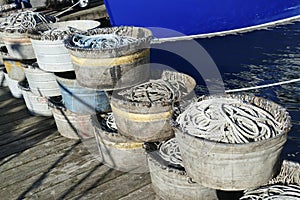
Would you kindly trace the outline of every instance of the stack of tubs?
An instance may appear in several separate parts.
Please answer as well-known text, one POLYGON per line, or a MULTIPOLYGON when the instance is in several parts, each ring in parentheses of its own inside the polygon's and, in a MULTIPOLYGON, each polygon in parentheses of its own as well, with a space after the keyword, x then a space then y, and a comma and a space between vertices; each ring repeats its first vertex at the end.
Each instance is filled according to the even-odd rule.
MULTIPOLYGON (((99 152, 98 159, 106 165, 115 169, 128 172, 139 173, 149 172, 149 168, 151 174, 153 187, 159 196, 166 199, 216 199, 216 190, 206 188, 192 181, 188 182, 188 178, 183 167, 179 169, 172 169, 167 162, 161 162, 162 159, 155 144, 161 143, 174 137, 174 132, 171 123, 173 115, 173 108, 174 104, 183 104, 182 101, 190 101, 193 96, 193 91, 196 84, 194 79, 188 75, 172 71, 156 71, 150 70, 149 61, 149 43, 151 38, 151 34, 149 30, 141 28, 129 27, 114 27, 116 28, 97 29, 90 32, 86 35, 93 37, 79 36, 74 35, 65 40, 65 44, 70 53, 76 75, 77 83, 82 86, 97 89, 105 90, 109 96, 112 113, 99 115, 93 119, 94 132, 99 152), (111 33, 121 36, 128 36, 136 39, 131 43, 119 47, 97 48, 84 47, 76 46, 75 43, 84 44, 81 40, 90 41, 89 38, 102 37, 108 34, 107 38, 110 39, 111 33), (138 99, 144 91, 139 94, 138 90, 143 86, 148 87, 152 87, 156 96, 149 101, 134 99, 129 99, 136 94, 138 99), (162 91, 158 91, 159 84, 163 84, 162 91), (165 98, 166 92, 169 92, 171 96, 165 98), (151 149, 147 146, 155 146, 151 149), (149 150, 149 157, 147 152, 149 150)), ((152 95, 151 90, 148 95, 152 95)))
MULTIPOLYGON (((110 95, 114 91, 123 88, 127 88, 149 80, 149 59, 150 53, 149 49, 151 36, 151 32, 147 29, 132 27, 116 27, 110 28, 95 29, 87 33, 84 37, 109 37, 131 37, 137 41, 128 44, 114 47, 95 48, 87 47, 80 47, 75 44, 77 37, 83 36, 73 35, 65 40, 65 44, 69 51, 76 75, 77 82, 80 86, 96 90, 103 90, 110 95)), ((106 114, 102 114, 93 119, 93 124, 95 131, 95 136, 99 150, 99 160, 109 167, 124 171, 133 171, 139 173, 147 171, 147 166, 146 153, 143 147, 143 142, 139 141, 135 141, 120 134, 119 130, 111 130, 105 126, 106 114)))
MULTIPOLYGON (((149 59, 147 39, 140 39, 136 36, 147 38, 147 30, 131 27, 117 27, 119 28, 97 29, 89 32, 84 36, 72 36, 65 40, 65 44, 69 51, 75 71, 78 84, 84 87, 106 90, 110 97, 112 115, 93 118, 94 131, 99 150, 99 158, 104 164, 123 171, 140 172, 145 172, 150 169, 153 187, 156 193, 161 197, 165 199, 217 199, 216 190, 228 190, 233 191, 250 189, 265 183, 276 174, 279 162, 279 156, 285 142, 290 125, 290 119, 288 113, 278 105, 264 99, 245 95, 225 97, 230 101, 237 100, 239 105, 245 103, 261 109, 266 113, 266 118, 254 120, 260 127, 249 125, 248 115, 253 114, 259 119, 260 114, 250 110, 245 111, 237 107, 242 114, 237 114, 228 110, 226 106, 198 118, 199 112, 189 108, 194 104, 203 102, 191 102, 184 112, 179 115, 179 119, 184 118, 183 113, 189 113, 196 116, 196 121, 191 117, 186 117, 189 121, 182 124, 175 121, 172 128, 171 121, 177 117, 173 114, 174 105, 185 101, 189 102, 196 82, 187 75, 175 72, 165 71, 153 77, 149 75, 149 59), (112 33, 121 36, 129 36, 137 39, 127 45, 103 48, 98 44, 94 44, 91 40, 112 33), (160 153, 164 149, 169 148, 169 153, 173 151, 172 146, 168 145, 169 139, 174 138, 174 129, 180 152, 181 167, 173 166, 169 161, 173 154, 160 153), (222 137, 216 141, 202 138, 207 133, 213 138, 220 136, 222 131, 231 139, 245 142, 245 144, 225 143, 222 137), (250 141, 236 138, 230 133, 233 129, 252 137, 250 141), (162 89, 156 85, 159 79, 170 83, 175 80, 184 83, 177 85, 173 83, 162 89), (174 89, 172 94, 178 98, 159 101, 170 88, 174 89), (161 143, 149 151, 147 164, 146 144, 156 144, 161 143), (197 124, 210 127, 213 131, 197 130, 197 124), (224 118, 228 120, 231 115, 242 119, 224 122, 224 118), (181 192, 172 196, 169 191, 175 188, 181 192), (269 135, 270 130, 276 130, 278 135, 269 135), (186 88, 185 93, 178 96, 177 92, 186 88), (190 194, 183 194, 184 190, 191 191, 197 191, 190 194), (154 91, 140 90, 151 86, 154 91), (111 126, 111 117, 115 120, 115 125, 111 126), (221 117, 221 121, 216 120, 214 116, 221 117), (150 101, 140 100, 148 97, 150 101), (223 116, 222 112, 226 112, 228 116, 223 116), (253 127, 257 132, 251 133, 253 127), (274 118, 273 123, 267 121, 274 118), (221 128, 216 127, 222 124, 221 128), (236 127, 230 130, 231 126, 236 127), (90 48, 95 46, 99 48, 90 48)), ((216 106, 220 99, 216 97, 206 97, 210 98, 216 98, 216 106)), ((207 112, 206 108, 199 113, 207 112)))
MULTIPOLYGON (((97 143, 99 160, 108 166, 119 170, 139 173, 150 172, 154 191, 163 199, 217 199, 216 190, 245 190, 257 187, 266 183, 276 174, 279 165, 279 156, 287 137, 290 126, 290 118, 285 109, 274 103, 261 98, 244 95, 210 96, 196 100, 192 99, 195 82, 193 78, 187 75, 172 71, 152 71, 149 64, 151 33, 148 29, 134 27, 94 28, 100 24, 94 21, 81 21, 77 20, 38 26, 39 32, 32 31, 29 36, 19 33, 1 33, 9 54, 3 53, 5 69, 3 70, 13 97, 19 98, 23 95, 29 111, 33 114, 48 116, 53 114, 58 130, 62 136, 74 139, 83 139, 92 138, 97 143), (130 42, 115 46, 104 42, 100 46, 96 42, 110 41, 119 42, 126 37, 131 38, 130 42), (240 107, 245 103, 263 110, 264 118, 255 110, 244 110, 240 107), (51 28, 49 36, 41 35, 51 28), (225 98, 229 103, 219 103, 225 98), (255 120, 250 119, 249 115, 254 115, 255 120), (232 135, 233 131, 243 135, 232 135), (213 104, 206 103, 214 98, 213 104), (69 31, 65 30, 68 26, 72 27, 69 31), (54 29, 64 30, 59 33, 54 29), (179 104, 183 107, 175 109, 179 104)), ((3 79, 0 73, 1 83, 3 79)))
POLYGON ((30 36, 33 47, 40 69, 48 73, 53 75, 51 82, 55 83, 59 92, 61 95, 60 101, 57 101, 58 97, 49 98, 49 104, 52 108, 52 112, 59 132, 62 136, 72 139, 83 139, 93 137, 93 133, 91 121, 94 116, 99 112, 105 112, 110 110, 109 103, 107 98, 104 92, 97 90, 85 88, 81 86, 77 83, 73 66, 68 52, 63 43, 63 39, 72 31, 83 32, 101 25, 99 22, 91 20, 72 20, 74 21, 59 22, 51 24, 38 26, 37 28, 38 32, 32 32, 30 36))
POLYGON ((23 96, 27 107, 30 113, 36 115, 47 116, 51 116, 52 113, 47 104, 47 100, 44 96, 37 92, 31 91, 26 81, 25 69, 30 67, 36 61, 34 52, 31 44, 30 39, 27 34, 30 29, 34 28, 35 24, 44 23, 48 23, 52 21, 45 16, 35 12, 24 10, 26 11, 20 11, 12 12, 5 20, 1 25, 1 38, 5 45, 5 49, 3 54, 3 62, 5 67, 5 71, 4 71, 8 86, 13 96, 17 98, 21 98, 23 96), (21 23, 27 23, 29 19, 35 21, 31 26, 26 26, 21 23), (36 17, 40 17, 44 19, 38 21, 36 17))
MULTIPOLYGON (((36 82, 34 77, 38 68, 36 64, 35 66, 36 59, 30 39, 28 35, 29 31, 39 24, 55 22, 55 19, 29 10, 25 10, 23 11, 16 11, 6 18, 6 21, 1 24, 2 32, 2 38, 8 53, 3 59, 4 64, 7 72, 9 87, 14 97, 21 97, 21 95, 14 95, 15 94, 21 93, 24 98, 27 107, 30 113, 34 115, 47 116, 52 116, 51 110, 48 106, 47 99, 48 95, 59 95, 45 92, 44 93, 43 86, 47 84, 50 74, 36 82), (10 83, 14 85, 14 87, 10 86, 10 83), (28 78, 29 85, 27 82, 27 74, 28 78)), ((38 74, 43 73, 39 71, 38 74)))

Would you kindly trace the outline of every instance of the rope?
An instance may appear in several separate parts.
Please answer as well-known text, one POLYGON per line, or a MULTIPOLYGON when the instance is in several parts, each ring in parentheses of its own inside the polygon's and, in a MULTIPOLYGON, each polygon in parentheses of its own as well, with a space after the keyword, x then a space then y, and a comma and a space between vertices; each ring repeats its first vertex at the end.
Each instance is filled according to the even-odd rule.
POLYGON ((183 130, 194 136, 214 141, 226 143, 247 143, 255 141, 265 140, 274 137, 282 132, 282 125, 268 112, 257 106, 242 101, 237 99, 221 98, 217 98, 213 99, 204 100, 192 104, 181 114, 180 114, 176 121, 179 123, 183 130))
POLYGON ((73 9, 73 7, 77 6, 80 2, 79 0, 78 2, 71 6, 65 10, 63 10, 63 11, 58 13, 55 15, 53 16, 56 17, 57 17, 72 9, 73 9))
POLYGON ((245 200, 276 199, 280 200, 283 199, 300 199, 300 186, 299 188, 300 181, 300 164, 295 162, 284 160, 281 167, 280 173, 274 178, 270 180, 268 184, 253 190, 248 190, 244 192, 244 196, 239 200, 245 200))
POLYGON ((294 79, 286 81, 283 81, 275 83, 263 85, 251 87, 241 88, 237 89, 225 90, 225 93, 229 93, 240 92, 245 91, 258 89, 270 87, 282 85, 292 83, 299 82, 300 80, 300 78, 296 79, 294 79))
POLYGON ((266 200, 278 200, 287 199, 285 200, 292 199, 300 199, 300 187, 296 185, 282 185, 276 184, 274 185, 264 186, 254 190, 247 191, 245 194, 240 200, 259 200, 263 199, 266 200))
POLYGON ((181 155, 178 144, 175 138, 173 138, 167 141, 162 143, 159 149, 159 153, 162 158, 166 161, 170 163, 175 165, 179 165, 183 167, 183 162, 181 156, 181 155))
POLYGON ((106 124, 108 128, 114 131, 117 131, 117 127, 115 123, 115 120, 112 112, 108 113, 107 112, 106 120, 106 124))
POLYGON ((269 184, 275 184, 279 183, 286 184, 295 184, 300 185, 300 164, 295 162, 284 160, 279 174, 276 177, 269 181, 269 184))
POLYGON ((190 40, 204 38, 209 38, 218 36, 222 36, 239 34, 249 32, 256 30, 268 29, 268 28, 286 24, 289 23, 297 21, 300 19, 300 14, 296 16, 279 20, 262 24, 247 27, 230 30, 217 32, 210 33, 206 33, 194 35, 189 35, 187 36, 185 35, 177 37, 161 38, 156 38, 151 41, 151 44, 158 44, 166 42, 172 42, 177 41, 190 40))
POLYGON ((102 34, 90 36, 80 35, 81 34, 77 34, 73 36, 72 41, 74 45, 74 46, 79 47, 89 48, 106 49, 112 49, 123 46, 129 45, 129 44, 138 41, 135 38, 127 36, 119 36, 115 34, 102 34))
POLYGON ((188 93, 184 83, 182 81, 170 80, 164 80, 161 79, 157 80, 151 80, 145 83, 136 86, 126 90, 124 90, 118 93, 118 95, 123 96, 123 98, 132 102, 142 102, 153 103, 173 101, 177 100, 188 93))
POLYGON ((5 31, 8 32, 12 32, 16 31, 21 33, 25 33, 25 32, 34 28, 38 25, 36 24, 45 23, 51 23, 52 21, 50 20, 45 16, 44 15, 37 12, 29 11, 22 11, 24 12, 19 12, 13 13, 5 19, 5 21, 0 24, 0 29, 5 31))

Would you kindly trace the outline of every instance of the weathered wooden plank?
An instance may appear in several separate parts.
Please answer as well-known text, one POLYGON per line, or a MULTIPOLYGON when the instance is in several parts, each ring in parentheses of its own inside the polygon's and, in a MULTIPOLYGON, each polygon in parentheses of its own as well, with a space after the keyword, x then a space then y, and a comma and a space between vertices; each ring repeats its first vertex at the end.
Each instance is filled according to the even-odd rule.
POLYGON ((72 176, 64 181, 55 185, 51 185, 51 187, 43 188, 46 186, 42 186, 42 187, 37 189, 37 191, 32 195, 36 198, 33 199, 39 199, 43 198, 50 199, 68 199, 70 196, 79 195, 85 192, 88 188, 97 186, 98 185, 108 182, 125 173, 123 172, 122 172, 108 168, 107 166, 102 165, 99 167, 95 166, 93 170, 92 168, 91 170, 76 176, 72 176), (48 194, 53 194, 50 196, 46 195, 48 194))
POLYGON ((56 126, 55 122, 52 120, 45 120, 40 122, 34 126, 22 128, 23 129, 18 129, 17 131, 13 131, 5 134, 0 135, 0 149, 2 145, 7 145, 12 142, 23 139, 27 137, 30 137, 36 134, 39 134, 40 132, 48 130, 52 128, 55 128, 56 126))
POLYGON ((2 117, 0 122, 0 126, 8 123, 12 121, 21 119, 30 117, 31 116, 29 112, 28 113, 27 109, 24 109, 22 110, 17 113, 9 113, 4 116, 6 117, 2 117))
POLYGON ((7 195, 5 196, 11 199, 15 199, 19 198, 22 199, 27 196, 31 199, 32 195, 38 191, 43 189, 49 187, 51 188, 51 192, 46 194, 40 199, 45 199, 53 191, 52 187, 57 183, 61 182, 65 180, 69 180, 73 181, 66 184, 60 185, 60 189, 65 190, 68 185, 75 184, 79 177, 83 177, 91 171, 96 165, 96 168, 102 167, 100 165, 90 158, 90 155, 85 155, 75 160, 72 156, 68 155, 65 157, 57 161, 53 162, 49 162, 47 165, 48 169, 41 169, 39 174, 29 177, 29 178, 19 182, 15 182, 15 184, 12 184, 4 188, 0 189, 0 196, 7 195), (19 191, 16 193, 15 191, 19 191))
POLYGON ((68 197, 65 199, 71 199, 69 198, 76 199, 109 199, 111 200, 118 199, 138 189, 143 186, 150 184, 150 175, 145 173, 146 174, 143 174, 127 173, 103 184, 101 184, 93 188, 90 188, 81 194, 74 197, 68 197))
POLYGON ((21 152, 31 147, 32 147, 38 143, 43 140, 47 140, 48 138, 49 137, 57 131, 56 127, 55 127, 39 134, 37 134, 32 137, 28 138, 24 138, 23 140, 19 140, 11 143, 7 145, 1 147, 0 152, 0 159, 2 159, 8 156, 16 153, 21 152))
POLYGON ((51 154, 59 152, 71 146, 77 142, 76 140, 70 140, 66 138, 59 136, 57 132, 57 137, 50 138, 44 142, 39 142, 39 144, 28 149, 20 153, 12 154, 13 155, 7 157, 0 161, 0 173, 12 168, 20 166, 29 162, 33 162, 33 161, 51 154))
POLYGON ((0 96, 4 95, 9 94, 10 91, 8 87, 0 87, 0 96))
POLYGON ((19 104, 24 104, 25 106, 25 103, 23 99, 10 98, 4 101, 0 102, 0 109, 1 109, 12 106, 19 104))
POLYGON ((1 116, 5 117, 7 114, 11 113, 15 113, 28 108, 26 106, 24 103, 25 102, 15 102, 17 103, 10 105, 5 106, 7 107, 1 108, 0 109, 0 118, 1 116))
POLYGON ((41 158, 14 168, 8 170, 1 173, 0 188, 4 188, 15 183, 21 184, 19 182, 26 180, 27 182, 33 179, 34 181, 39 174, 43 174, 45 172, 49 173, 54 167, 59 167, 64 165, 64 160, 68 159, 70 162, 83 164, 85 161, 79 158, 88 154, 87 153, 80 150, 82 149, 75 148, 79 145, 79 141, 71 146, 59 152, 48 155, 41 158), (72 154, 76 154, 75 156, 72 154))
MULTIPOLYGON (((158 200, 150 186, 150 178, 149 174, 137 174, 121 172, 107 167, 99 163, 85 148, 83 144, 75 140, 69 140, 60 136, 54 124, 54 120, 49 118, 37 117, 32 117, 22 105, 22 100, 18 99, 10 99, 8 93, 8 89, 0 90, 0 113, 0 129, 0 165, 0 195, 1 199, 120 199, 124 200, 135 199, 145 199, 158 200)), ((93 143, 85 142, 88 146, 93 143)))
MULTIPOLYGON (((27 127, 34 126, 38 123, 39 123, 44 120, 55 120, 51 117, 33 116, 25 118, 17 119, 8 123, 0 125, 0 135, 3 134, 23 128, 27 127)), ((0 119, 2 120, 2 116, 0 119)))
POLYGON ((131 199, 138 200, 158 200, 162 199, 158 197, 153 190, 151 184, 149 184, 145 186, 119 199, 120 200, 133 200, 131 199))
POLYGON ((14 98, 10 92, 9 93, 5 93, 0 95, 0 103, 9 99, 13 99, 11 98, 15 99, 14 98))

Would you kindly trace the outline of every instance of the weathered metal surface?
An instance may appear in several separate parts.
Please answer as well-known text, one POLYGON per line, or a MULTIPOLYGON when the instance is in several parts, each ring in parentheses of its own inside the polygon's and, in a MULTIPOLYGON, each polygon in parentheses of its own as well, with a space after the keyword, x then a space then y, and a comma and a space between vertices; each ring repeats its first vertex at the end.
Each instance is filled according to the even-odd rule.
POLYGON ((11 57, 4 57, 3 62, 6 69, 9 77, 14 80, 19 81, 21 81, 25 79, 24 65, 21 60, 15 59, 11 59, 11 57))
POLYGON ((250 189, 266 183, 276 172, 281 151, 287 139, 287 133, 290 127, 290 119, 289 115, 284 108, 274 103, 264 99, 252 96, 242 95, 233 95, 232 98, 237 98, 261 107, 275 117, 280 124, 282 130, 281 134, 278 135, 269 139, 242 144, 232 144, 220 143, 216 141, 211 141, 193 136, 187 132, 183 132, 180 128, 175 128, 175 133, 177 141, 178 141, 187 174, 197 182, 207 187, 224 190, 241 190, 250 189))
POLYGON ((3 73, 4 67, 2 66, 0 66, 0 87, 4 87, 8 86, 7 83, 6 79, 5 78, 4 71, 3 73))
POLYGON ((99 90, 91 89, 80 86, 77 82, 74 72, 68 72, 64 73, 55 73, 63 99, 65 105, 67 109, 73 112, 84 114, 93 114, 97 112, 107 112, 111 110, 108 98, 104 92, 99 90))
POLYGON ((96 89, 107 90, 118 89, 132 86, 148 80, 149 78, 149 61, 150 53, 149 49, 150 45, 151 33, 149 30, 143 28, 129 27, 115 27, 111 28, 93 29, 86 34, 96 36, 102 34, 115 34, 118 36, 128 36, 137 39, 136 42, 131 43, 128 45, 121 46, 114 48, 99 49, 80 47, 75 46, 72 41, 74 35, 72 35, 65 40, 65 44, 70 53, 71 57, 77 77, 78 83, 83 86, 96 89))
POLYGON ((95 117, 93 121, 94 127, 94 132, 97 143, 99 150, 99 156, 96 157, 106 165, 110 167, 121 171, 137 173, 141 173, 148 172, 149 170, 147 163, 146 151, 143 147, 143 142, 135 142, 119 134, 117 131, 115 132, 108 128, 105 124, 106 120, 100 117, 98 121, 95 117))
POLYGON ((4 72, 5 80, 7 81, 8 87, 13 97, 18 98, 22 98, 22 93, 19 87, 18 86, 18 81, 14 80, 10 78, 9 77, 5 68, 3 71, 4 72))
POLYGON ((175 72, 164 71, 160 76, 163 80, 175 80, 182 81, 185 85, 187 92, 187 96, 183 96, 179 99, 162 102, 132 102, 128 100, 124 99, 114 92, 111 97, 111 104, 112 110, 114 114, 117 126, 120 133, 136 141, 162 141, 170 138, 174 136, 173 130, 170 123, 171 118, 173 111, 172 112, 174 102, 179 101, 187 97, 193 90, 195 86, 195 82, 192 77, 181 73, 175 72))
POLYGON ((81 114, 73 113, 68 110, 64 110, 55 108, 52 109, 53 114, 57 127, 59 133, 63 136, 67 138, 74 139, 84 139, 89 138, 94 136, 92 124, 92 115, 85 115, 81 114))
POLYGON ((15 33, 6 33, 4 34, 3 34, 2 38, 5 44, 7 49, 10 56, 17 59, 33 59, 36 57, 31 43, 30 38, 21 34, 15 33))
POLYGON ((30 90, 29 86, 28 86, 26 81, 21 81, 18 86, 19 86, 22 92, 27 108, 32 115, 48 116, 52 116, 52 112, 50 107, 48 105, 48 100, 44 97, 39 96, 32 93, 30 90))
POLYGON ((168 163, 162 161, 162 159, 157 152, 151 152, 148 157, 148 163, 150 171, 152 186, 153 189, 156 193, 160 197, 165 200, 181 200, 185 199, 192 200, 217 200, 216 190, 205 187, 201 185, 190 180, 188 176, 186 175, 184 170, 176 169, 169 166, 168 167, 168 163))
MULTIPOLYGON (((7 50, 4 43, 1 43, 1 41, 0 42, 0 65, 3 65, 3 57, 6 56, 7 56, 7 50)), ((0 34, 0 40, 1 40, 1 32, 0 34)))
MULTIPOLYGON (((69 53, 63 43, 63 40, 59 39, 55 40, 41 40, 40 35, 34 35, 36 36, 31 35, 31 40, 34 51, 40 68, 46 71, 53 72, 59 72, 72 71, 74 70, 69 53)), ((72 20, 65 22, 60 22, 49 24, 46 26, 41 26, 43 25, 37 27, 38 30, 42 28, 45 29, 54 29, 65 30, 69 27, 75 28, 79 30, 85 31, 96 27, 100 25, 100 23, 96 21, 92 20, 72 20)))
POLYGON ((33 94, 40 96, 50 97, 53 96, 57 96, 61 95, 61 93, 57 82, 54 74, 39 69, 38 65, 28 65, 28 66, 24 68, 25 74, 26 77, 31 90, 33 94))

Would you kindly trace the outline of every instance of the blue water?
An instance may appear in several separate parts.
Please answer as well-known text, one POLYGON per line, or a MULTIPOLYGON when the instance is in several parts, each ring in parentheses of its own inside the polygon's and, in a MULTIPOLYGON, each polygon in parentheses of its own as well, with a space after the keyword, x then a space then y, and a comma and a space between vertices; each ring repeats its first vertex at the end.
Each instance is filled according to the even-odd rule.
MULTIPOLYGON (((270 30, 263 30, 246 33, 239 35, 226 36, 208 39, 202 39, 198 41, 210 54, 221 71, 223 70, 223 79, 225 83, 225 88, 230 89, 260 85, 293 79, 300 78, 300 22, 277 27, 270 30)), ((293 127, 289 133, 289 137, 282 154, 282 158, 295 161, 300 162, 300 82, 296 83, 269 88, 250 91, 246 92, 269 99, 281 105, 287 109, 292 118, 292 123, 293 127)), ((205 86, 198 85, 198 93, 205 93, 205 86)))

